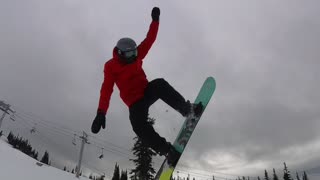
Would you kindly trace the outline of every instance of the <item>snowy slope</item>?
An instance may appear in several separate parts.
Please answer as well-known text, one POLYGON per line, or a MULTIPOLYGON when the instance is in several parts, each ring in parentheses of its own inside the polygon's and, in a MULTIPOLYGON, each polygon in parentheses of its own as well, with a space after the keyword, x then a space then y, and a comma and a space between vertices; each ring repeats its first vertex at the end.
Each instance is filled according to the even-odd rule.
MULTIPOLYGON (((28 156, 21 152, 13 148, 8 144, 6 143, 4 139, 0 139, 0 180, 10 179, 11 180, 45 180, 73 180, 77 179, 74 174, 69 173, 46 165, 39 166, 35 164, 37 161, 28 156)), ((87 180, 87 178, 81 177, 82 180, 87 180)))

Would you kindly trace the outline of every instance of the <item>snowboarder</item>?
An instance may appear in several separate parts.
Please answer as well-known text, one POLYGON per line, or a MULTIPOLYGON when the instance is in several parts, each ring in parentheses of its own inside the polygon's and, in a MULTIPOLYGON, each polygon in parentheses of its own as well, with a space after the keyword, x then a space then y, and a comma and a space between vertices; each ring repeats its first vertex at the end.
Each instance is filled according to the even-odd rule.
POLYGON ((154 7, 151 13, 152 21, 145 39, 137 46, 134 40, 127 38, 120 39, 113 50, 113 58, 106 62, 104 68, 104 80, 101 87, 99 104, 96 116, 92 124, 91 129, 92 133, 98 133, 101 128, 105 129, 106 118, 105 118, 109 105, 110 98, 113 91, 114 84, 116 84, 120 92, 120 96, 129 109, 129 118, 132 124, 133 130, 146 146, 148 146, 161 155, 167 155, 168 161, 172 161, 173 164, 179 155, 172 145, 168 142, 155 131, 152 125, 148 124, 148 110, 151 105, 159 99, 160 99, 179 112, 185 117, 196 114, 201 113, 202 109, 201 103, 195 105, 184 99, 168 82, 161 78, 148 82, 146 75, 142 67, 143 61, 148 52, 155 41, 158 33, 160 10, 158 7, 154 7))

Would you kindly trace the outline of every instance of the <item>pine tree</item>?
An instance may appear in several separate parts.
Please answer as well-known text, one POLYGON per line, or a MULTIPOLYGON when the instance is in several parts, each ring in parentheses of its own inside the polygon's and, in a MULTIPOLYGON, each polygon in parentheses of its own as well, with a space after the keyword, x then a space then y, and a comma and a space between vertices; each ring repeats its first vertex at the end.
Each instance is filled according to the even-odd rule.
POLYGON ((265 180, 270 180, 268 176, 268 173, 266 169, 265 171, 265 180))
POLYGON ((258 178, 256 179, 261 180, 259 176, 258 177, 258 178))
MULTIPOLYGON (((137 137, 134 138, 135 142, 136 141, 133 148, 132 149, 133 153, 136 157, 136 159, 130 159, 130 161, 134 162, 134 163, 136 167, 130 171, 130 178, 136 180, 136 179, 151 180, 156 172, 154 168, 152 166, 152 156, 156 156, 156 153, 149 148, 144 145, 141 140, 137 137)), ((153 125, 155 120, 149 117, 148 122, 152 125, 153 125)))
POLYGON ((38 160, 38 152, 36 152, 34 156, 34 159, 38 160))
POLYGON ((13 145, 11 144, 13 139, 13 135, 12 132, 10 132, 7 137, 9 144, 10 144, 13 145))
POLYGON ((301 180, 300 179, 298 172, 296 172, 296 176, 297 180, 301 180))
POLYGON ((49 155, 47 151, 45 151, 44 155, 41 160, 40 162, 44 163, 45 164, 49 164, 49 155))
POLYGON ((121 175, 120 180, 128 180, 127 171, 121 171, 121 175))
POLYGON ((114 173, 112 179, 113 180, 120 180, 120 173, 119 166, 116 162, 114 173))
POLYGON ((14 147, 12 148, 15 148, 17 147, 17 143, 18 143, 17 137, 12 134, 12 137, 9 139, 12 139, 8 142, 14 147))
POLYGON ((0 131, 0 137, 3 135, 3 131, 0 131))
MULTIPOLYGON (((136 174, 131 174, 130 179, 133 180, 138 180, 138 178, 136 174)), ((130 173, 132 173, 131 171, 130 173)))
POLYGON ((279 180, 277 175, 276 174, 274 167, 273 169, 273 180, 279 180))
POLYGON ((63 170, 66 171, 66 167, 65 165, 63 170))
POLYGON ((35 152, 36 154, 35 150, 32 150, 30 154, 30 156, 34 158, 35 156, 35 152))
POLYGON ((292 180, 290 173, 290 172, 287 167, 285 161, 284 164, 284 174, 283 179, 286 180, 292 180))
POLYGON ((309 178, 307 176, 306 172, 304 170, 303 179, 304 180, 309 180, 309 178))
POLYGON ((106 175, 102 175, 98 178, 101 180, 104 180, 105 176, 106 175))

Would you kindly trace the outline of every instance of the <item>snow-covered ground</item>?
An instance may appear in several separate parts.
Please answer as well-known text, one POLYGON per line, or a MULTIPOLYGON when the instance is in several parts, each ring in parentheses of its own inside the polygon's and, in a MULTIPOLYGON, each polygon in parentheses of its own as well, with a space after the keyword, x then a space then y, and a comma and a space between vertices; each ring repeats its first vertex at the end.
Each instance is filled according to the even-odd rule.
MULTIPOLYGON (((0 140, 0 180, 30 180, 73 180, 77 179, 74 174, 69 173, 56 168, 45 165, 40 166, 36 164, 37 162, 36 160, 13 148, 6 142, 3 137, 0 140)), ((87 180, 87 178, 81 177, 82 180, 87 180)))
MULTIPOLYGON (((61 170, 50 166, 44 165, 40 166, 35 163, 39 162, 21 152, 11 147, 6 141, 5 137, 0 138, 0 180, 4 180, 8 179, 13 180, 45 180, 78 180, 75 175, 61 170)), ((320 180, 320 174, 308 174, 310 180, 320 180)), ((80 180, 89 180, 84 177, 80 177, 80 180)))

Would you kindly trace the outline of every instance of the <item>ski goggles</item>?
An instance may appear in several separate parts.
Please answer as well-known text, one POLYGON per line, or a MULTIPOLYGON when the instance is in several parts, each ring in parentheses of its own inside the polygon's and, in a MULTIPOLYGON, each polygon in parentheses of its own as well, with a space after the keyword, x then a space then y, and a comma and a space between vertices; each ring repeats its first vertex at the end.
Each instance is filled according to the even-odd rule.
POLYGON ((137 49, 134 49, 134 50, 122 52, 122 56, 125 58, 137 57, 138 53, 137 49))

